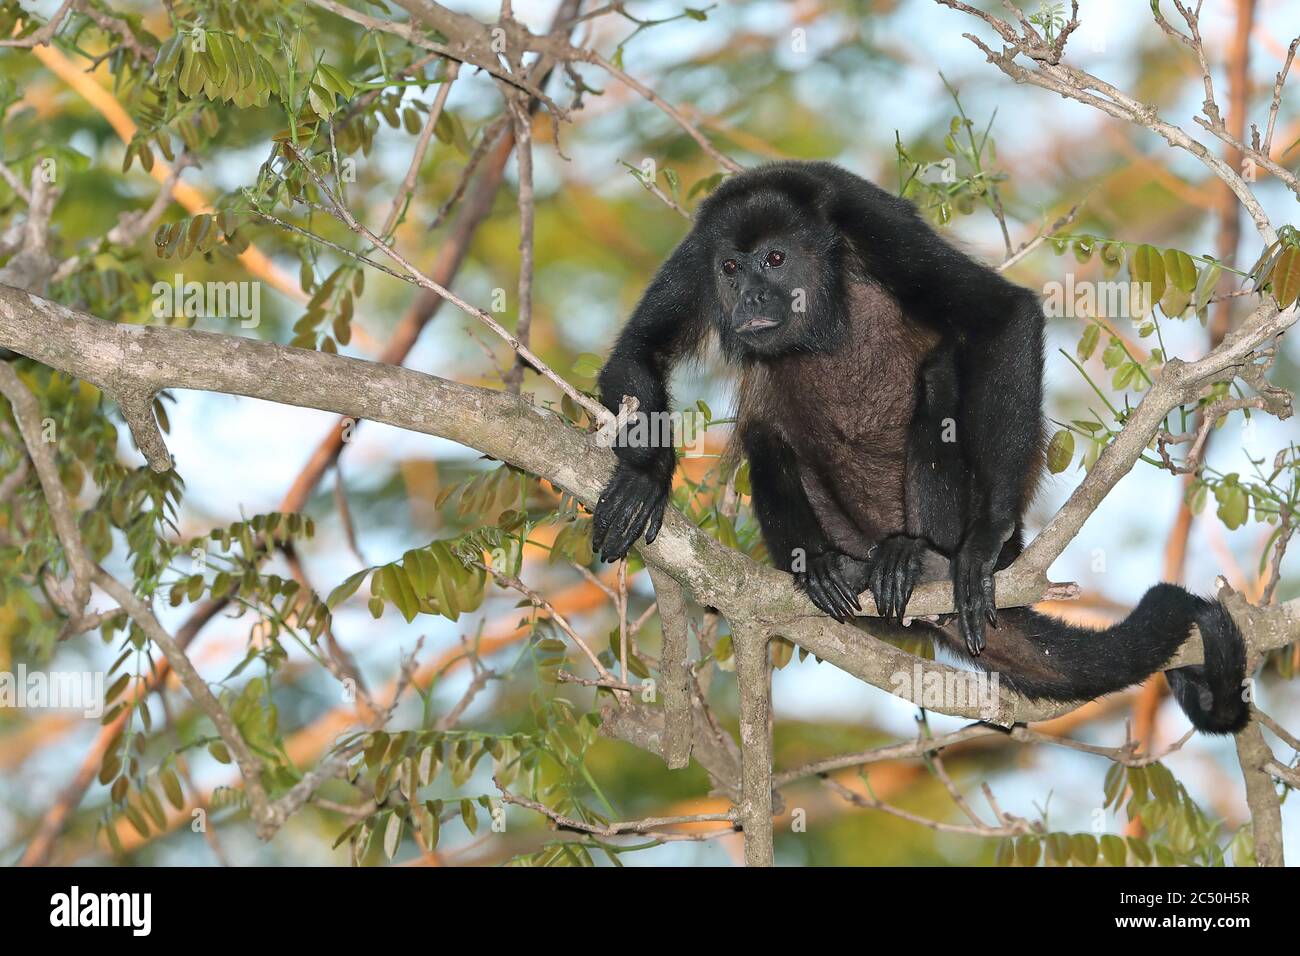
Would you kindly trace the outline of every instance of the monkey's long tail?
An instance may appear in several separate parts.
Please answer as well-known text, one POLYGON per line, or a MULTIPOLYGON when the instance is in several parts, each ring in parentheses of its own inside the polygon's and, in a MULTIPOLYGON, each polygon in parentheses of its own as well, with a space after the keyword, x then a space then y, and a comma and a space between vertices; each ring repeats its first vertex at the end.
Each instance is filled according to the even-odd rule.
POLYGON ((1161 668, 1188 638, 1193 624, 1199 627, 1204 646, 1204 663, 1167 670, 1166 675, 1176 699, 1196 729, 1211 734, 1230 734, 1239 731, 1249 721, 1249 706, 1244 692, 1245 646, 1241 633, 1223 605, 1192 594, 1175 584, 1160 584, 1150 589, 1126 619, 1104 630, 1087 630, 1021 607, 999 610, 999 626, 986 628, 986 648, 977 658, 968 654, 954 622, 937 628, 948 648, 985 671, 994 672, 1015 691, 1029 698, 1067 702, 1089 700, 1137 683, 1161 668))

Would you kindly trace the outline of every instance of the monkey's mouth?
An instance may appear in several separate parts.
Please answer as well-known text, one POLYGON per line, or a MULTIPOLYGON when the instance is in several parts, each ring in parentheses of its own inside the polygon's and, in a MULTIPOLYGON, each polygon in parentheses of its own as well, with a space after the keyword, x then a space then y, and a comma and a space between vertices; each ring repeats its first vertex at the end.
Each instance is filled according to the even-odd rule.
POLYGON ((755 332, 765 330, 776 326, 780 324, 777 320, 761 316, 750 319, 742 324, 736 327, 735 331, 739 333, 755 332))

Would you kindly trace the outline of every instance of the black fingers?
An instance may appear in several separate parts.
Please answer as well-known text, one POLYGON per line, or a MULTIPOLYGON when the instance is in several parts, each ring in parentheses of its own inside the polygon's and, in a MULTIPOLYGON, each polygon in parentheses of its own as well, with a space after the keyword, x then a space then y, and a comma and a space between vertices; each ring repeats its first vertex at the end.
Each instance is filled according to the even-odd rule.
POLYGON ((847 577, 841 560, 844 556, 832 553, 820 555, 811 558, 808 571, 795 574, 796 585, 805 592, 813 603, 824 612, 839 621, 845 621, 855 616, 861 609, 854 587, 847 577))
POLYGON ((809 572, 797 572, 795 576, 796 586, 800 588, 818 608, 827 614, 838 619, 840 614, 837 604, 825 592, 821 578, 809 572))
POLYGON ((592 548, 607 562, 616 561, 626 556, 632 545, 645 533, 648 544, 659 532, 670 489, 653 477, 621 464, 600 497, 593 515, 592 530, 592 548))
POLYGON ((878 615, 884 620, 896 620, 900 625, 906 615, 906 608, 921 573, 924 544, 921 540, 899 535, 887 539, 877 546, 872 555, 868 585, 876 603, 878 615))
POLYGON ((981 576, 982 592, 987 619, 995 629, 998 625, 998 620, 994 580, 991 562, 981 576))
POLYGON ((985 560, 966 551, 961 551, 954 562, 954 594, 960 632, 971 655, 978 656, 986 647, 985 622, 997 627, 996 601, 993 574, 994 561, 990 559, 985 560))
POLYGON ((653 543, 661 527, 667 498, 664 494, 660 500, 657 507, 652 509, 645 534, 645 540, 647 545, 653 543))

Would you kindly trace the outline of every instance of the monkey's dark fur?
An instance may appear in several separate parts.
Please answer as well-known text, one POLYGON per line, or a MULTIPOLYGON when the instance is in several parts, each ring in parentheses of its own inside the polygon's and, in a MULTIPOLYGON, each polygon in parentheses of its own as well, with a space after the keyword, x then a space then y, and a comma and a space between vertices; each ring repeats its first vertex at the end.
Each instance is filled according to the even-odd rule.
MULTIPOLYGON (((1138 682, 1165 664, 1198 624, 1204 641, 1206 663, 1167 672, 1174 694, 1196 728, 1211 733, 1237 732, 1249 718, 1243 691, 1245 656, 1241 634, 1224 608, 1168 583, 1151 588, 1127 620, 1103 631, 1082 629, 1022 608, 996 610, 992 573, 1011 564, 1023 548, 1022 518, 1043 470, 1042 378, 1044 317, 1034 295, 955 249, 929 228, 912 205, 829 163, 777 163, 729 178, 702 204, 694 228, 662 266, 620 336, 598 380, 604 405, 616 412, 624 396, 636 397, 641 414, 668 411, 667 380, 674 364, 717 332, 724 355, 743 369, 737 434, 750 466, 752 503, 771 557, 823 611, 843 620, 860 608, 857 595, 869 589, 883 618, 900 622, 928 554, 947 558, 958 610, 938 624, 911 623, 1030 699, 1086 700, 1138 682)), ((625 429, 615 449, 620 461, 595 510, 592 543, 607 561, 622 557, 642 534, 650 543, 659 530, 676 460, 672 447, 635 447, 625 429)))

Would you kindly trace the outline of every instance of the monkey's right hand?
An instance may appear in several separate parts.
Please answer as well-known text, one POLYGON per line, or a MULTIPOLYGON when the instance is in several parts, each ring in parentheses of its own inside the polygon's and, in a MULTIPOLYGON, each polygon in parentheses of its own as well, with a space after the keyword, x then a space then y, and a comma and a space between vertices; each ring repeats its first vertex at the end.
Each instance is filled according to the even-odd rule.
POLYGON ((644 534, 646 544, 652 543, 659 532, 671 489, 671 478, 667 481, 621 462, 603 491, 594 511, 592 527, 592 548, 608 563, 624 558, 634 543, 644 534))
POLYGON ((820 609, 838 621, 845 621, 855 616, 861 609, 858 595, 865 589, 869 565, 841 552, 829 551, 809 557, 807 570, 794 573, 796 586, 805 592, 811 601, 820 609))

